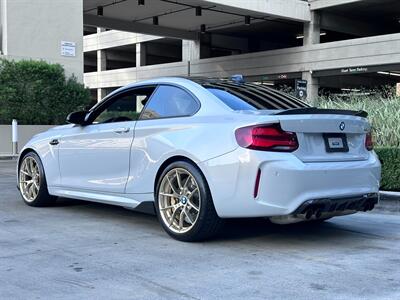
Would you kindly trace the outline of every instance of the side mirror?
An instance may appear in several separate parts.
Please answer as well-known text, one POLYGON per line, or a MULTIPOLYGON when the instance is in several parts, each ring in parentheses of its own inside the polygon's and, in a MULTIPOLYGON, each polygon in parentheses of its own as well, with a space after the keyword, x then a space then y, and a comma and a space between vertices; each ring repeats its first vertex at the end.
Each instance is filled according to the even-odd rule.
POLYGON ((86 123, 86 117, 88 113, 87 111, 76 111, 78 112, 73 112, 68 115, 66 120, 67 120, 68 124, 69 123, 80 125, 85 125, 86 123))

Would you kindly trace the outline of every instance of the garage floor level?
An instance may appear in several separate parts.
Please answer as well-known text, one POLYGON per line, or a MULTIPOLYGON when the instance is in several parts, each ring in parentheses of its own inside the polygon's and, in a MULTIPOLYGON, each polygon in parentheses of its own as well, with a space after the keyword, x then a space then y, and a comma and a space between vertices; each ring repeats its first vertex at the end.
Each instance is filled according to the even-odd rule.
POLYGON ((400 215, 365 213, 333 219, 318 227, 300 225, 284 226, 272 225, 263 220, 237 220, 229 222, 219 237, 209 242, 189 244, 175 241, 166 235, 154 217, 110 206, 63 199, 55 208, 30 208, 23 203, 16 188, 14 162, 0 161, 0 299, 237 299, 400 299, 400 215))

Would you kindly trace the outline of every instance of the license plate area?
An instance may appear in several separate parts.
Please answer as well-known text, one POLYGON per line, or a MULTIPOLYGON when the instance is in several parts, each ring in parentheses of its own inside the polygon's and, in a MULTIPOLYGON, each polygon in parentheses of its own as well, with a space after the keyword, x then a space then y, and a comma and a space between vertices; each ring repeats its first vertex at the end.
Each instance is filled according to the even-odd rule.
POLYGON ((347 138, 346 134, 342 133, 324 133, 323 136, 325 144, 326 151, 329 153, 342 152, 349 152, 349 146, 348 148, 347 138))

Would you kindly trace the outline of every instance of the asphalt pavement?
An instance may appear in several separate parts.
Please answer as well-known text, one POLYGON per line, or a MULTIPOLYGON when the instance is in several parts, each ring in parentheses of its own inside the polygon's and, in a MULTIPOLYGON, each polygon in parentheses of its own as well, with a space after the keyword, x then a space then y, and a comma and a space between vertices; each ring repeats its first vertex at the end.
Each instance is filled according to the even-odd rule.
POLYGON ((62 199, 56 206, 48 208, 33 208, 24 204, 16 188, 14 161, 0 161, 0 299, 400 299, 400 214, 376 211, 331 219, 320 226, 302 225, 278 226, 261 219, 246 219, 229 221, 219 236, 210 241, 198 243, 184 243, 173 240, 164 233, 155 216, 138 213, 117 207, 74 200, 62 199))

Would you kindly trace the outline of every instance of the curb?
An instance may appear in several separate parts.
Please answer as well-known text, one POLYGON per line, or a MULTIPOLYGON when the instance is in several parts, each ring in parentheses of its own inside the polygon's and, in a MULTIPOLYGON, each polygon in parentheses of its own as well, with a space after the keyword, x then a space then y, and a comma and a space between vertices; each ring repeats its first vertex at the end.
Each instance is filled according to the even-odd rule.
POLYGON ((396 213, 400 213, 400 192, 393 192, 381 191, 380 194, 380 200, 378 204, 375 209, 378 211, 385 212, 396 213))
POLYGON ((381 196, 390 197, 399 197, 400 199, 400 192, 388 191, 380 191, 381 196))

